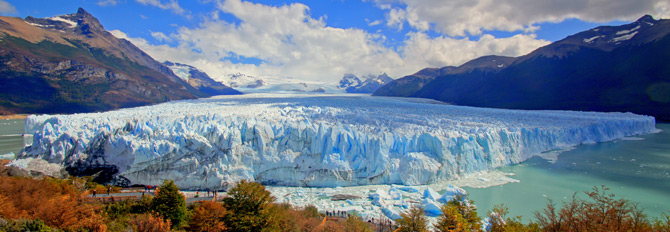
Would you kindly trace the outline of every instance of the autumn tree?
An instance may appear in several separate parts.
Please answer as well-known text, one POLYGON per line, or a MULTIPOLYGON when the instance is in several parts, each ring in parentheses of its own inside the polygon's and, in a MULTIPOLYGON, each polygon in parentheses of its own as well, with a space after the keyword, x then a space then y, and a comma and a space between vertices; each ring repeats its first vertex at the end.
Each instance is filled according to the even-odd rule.
POLYGON ((461 216, 462 216, 466 223, 465 226, 469 231, 481 231, 481 219, 477 213, 477 209, 473 201, 468 199, 466 194, 457 194, 453 199, 447 202, 448 205, 453 205, 461 216))
POLYGON ((468 231, 469 226, 468 223, 459 212, 457 207, 453 204, 446 204, 441 207, 441 211, 442 215, 438 216, 438 220, 434 226, 436 231, 445 232, 455 232, 468 231))
POLYGON ((423 208, 419 207, 411 207, 408 212, 401 214, 401 218, 395 220, 400 227, 400 232, 427 232, 428 221, 425 216, 423 208))
POLYGON ((0 176, 0 191, 2 210, 0 210, 0 217, 7 219, 17 219, 21 218, 29 220, 40 220, 47 226, 65 230, 80 231, 78 230, 99 231, 105 231, 106 227, 100 212, 100 207, 96 205, 86 204, 82 204, 82 192, 75 188, 69 181, 50 178, 46 178, 39 180, 22 177, 12 177, 0 176))
POLYGON ((355 213, 353 213, 346 219, 345 224, 345 230, 348 232, 372 232, 372 231, 367 223, 362 220, 360 216, 359 216, 355 213))
POLYGON ((196 208, 194 210, 187 227, 187 231, 205 232, 209 231, 214 232, 220 232, 226 230, 223 220, 228 212, 221 203, 206 201, 196 208))
POLYGON ((226 215, 224 222, 232 231, 259 231, 272 225, 273 221, 270 206, 274 202, 275 198, 259 183, 242 180, 234 187, 228 191, 228 197, 224 198, 224 207, 231 212, 226 215))
POLYGON ((175 185, 173 180, 165 180, 159 188, 160 189, 152 200, 151 204, 151 208, 160 216, 166 219, 170 220, 170 222, 174 228, 179 228, 184 220, 186 216, 187 209, 186 208, 185 197, 179 192, 179 188, 175 185))
POLYGON ((646 231, 650 229, 651 225, 637 205, 625 199, 617 199, 614 194, 608 193, 609 189, 603 186, 599 187, 594 187, 592 191, 585 193, 590 198, 586 200, 581 199, 573 195, 571 201, 565 202, 562 208, 557 209, 554 203, 550 201, 546 208, 541 211, 535 213, 536 220, 539 227, 544 231, 646 231))

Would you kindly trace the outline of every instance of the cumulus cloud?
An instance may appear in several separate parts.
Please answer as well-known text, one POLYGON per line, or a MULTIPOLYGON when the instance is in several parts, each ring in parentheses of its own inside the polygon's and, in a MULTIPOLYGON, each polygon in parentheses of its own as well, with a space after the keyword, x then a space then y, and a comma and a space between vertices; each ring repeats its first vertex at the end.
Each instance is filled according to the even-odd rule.
POLYGON ((3 14, 16 14, 17 12, 15 7, 9 3, 3 0, 0 0, 0 13, 3 14))
POLYGON ((173 11, 175 14, 184 15, 186 14, 186 12, 179 4, 177 0, 169 0, 165 2, 161 0, 136 0, 137 2, 142 4, 145 5, 149 5, 157 7, 161 9, 173 11))
POLYGON ((592 22, 606 22, 616 20, 634 20, 645 14, 650 14, 658 18, 665 18, 670 16, 670 2, 666 0, 640 0, 636 1, 624 0, 512 0, 505 1, 485 0, 459 1, 426 0, 374 0, 380 8, 387 8, 390 2, 400 5, 388 10, 387 17, 387 25, 395 26, 406 22, 416 30, 425 31, 430 24, 439 32, 452 36, 479 35, 484 30, 518 31, 516 30, 531 31, 538 29, 535 24, 545 22, 559 22, 569 18, 575 18, 592 22), (398 21, 404 19, 403 23, 398 21))
POLYGON ((456 39, 444 36, 432 38, 421 32, 410 33, 404 47, 402 47, 402 51, 406 65, 413 66, 436 67, 441 67, 447 65, 452 65, 457 66, 475 58, 487 55, 496 55, 509 56, 513 57, 528 53, 537 48, 548 44, 548 41, 540 40, 536 39, 534 35, 524 35, 520 34, 507 38, 496 38, 491 35, 485 34, 475 41, 466 38, 460 39, 456 39))
POLYGON ((484 35, 475 41, 468 38, 456 39, 444 36, 432 38, 424 32, 411 32, 399 47, 391 48, 383 45, 384 36, 359 29, 330 27, 321 19, 310 16, 308 6, 298 3, 281 6, 272 6, 235 0, 217 2, 217 10, 235 16, 239 21, 235 23, 221 20, 214 13, 206 20, 196 27, 181 27, 173 34, 151 33, 159 41, 170 41, 173 46, 154 44, 140 38, 131 38, 120 31, 112 31, 115 36, 129 40, 155 58, 162 61, 167 60, 193 65, 201 69, 214 78, 221 78, 228 74, 240 72, 250 75, 265 77, 293 77, 304 81, 336 83, 345 72, 360 75, 385 72, 394 77, 399 77, 413 73, 425 67, 440 67, 450 65, 459 65, 471 59, 485 55, 497 55, 520 56, 548 43, 531 35, 519 35, 508 38, 496 38, 490 35, 484 35), (230 59, 253 58, 261 63, 235 64, 230 59))

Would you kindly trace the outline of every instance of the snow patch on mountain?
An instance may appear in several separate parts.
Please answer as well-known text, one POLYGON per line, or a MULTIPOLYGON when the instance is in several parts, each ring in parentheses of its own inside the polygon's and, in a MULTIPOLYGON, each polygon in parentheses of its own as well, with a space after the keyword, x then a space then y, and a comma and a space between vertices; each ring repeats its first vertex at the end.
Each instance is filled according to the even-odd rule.
MULTIPOLYGON (((611 40, 611 42, 619 42, 629 40, 635 36, 638 32, 639 31, 635 31, 632 33, 617 37, 611 40)), ((618 33, 617 34, 618 36, 618 33)))
POLYGON ((606 37, 603 35, 600 35, 596 36, 582 40, 586 43, 593 43, 595 39, 606 37))
POLYGON ((66 22, 65 23, 69 24, 69 28, 74 28, 79 24, 71 20, 63 18, 59 16, 57 16, 53 17, 47 18, 54 21, 66 22))
POLYGON ((628 34, 639 29, 640 29, 640 25, 637 25, 637 26, 631 29, 627 30, 623 30, 616 32, 616 35, 619 35, 628 34))
POLYGON ((191 71, 193 67, 176 63, 164 63, 167 67, 171 69, 175 74, 183 80, 188 82, 189 79, 191 75, 191 71))
POLYGON ((436 183, 521 162, 543 152, 565 148, 581 144, 608 141, 628 136, 653 132, 655 128, 655 118, 627 113, 609 113, 554 111, 530 111, 477 108, 448 105, 433 100, 377 97, 357 95, 250 94, 239 96, 219 96, 207 99, 176 101, 150 106, 99 113, 64 115, 31 115, 26 121, 25 133, 33 134, 33 142, 17 158, 40 158, 67 168, 80 170, 108 168, 130 183, 159 184, 166 178, 173 179, 183 189, 222 189, 241 179, 248 179, 271 185, 332 187, 377 184, 415 185, 436 183))

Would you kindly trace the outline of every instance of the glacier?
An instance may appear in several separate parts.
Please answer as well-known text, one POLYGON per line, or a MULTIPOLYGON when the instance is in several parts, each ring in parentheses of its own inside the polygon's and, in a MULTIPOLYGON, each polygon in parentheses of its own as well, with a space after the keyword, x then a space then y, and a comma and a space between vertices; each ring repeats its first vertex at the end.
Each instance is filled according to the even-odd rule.
POLYGON ((31 115, 26 119, 25 132, 33 135, 32 145, 26 147, 17 158, 40 158, 71 170, 107 170, 127 184, 159 184, 166 178, 172 179, 183 189, 224 189, 243 178, 271 185, 284 186, 331 187, 383 184, 420 185, 437 183, 521 162, 541 153, 569 148, 580 144, 602 142, 656 131, 654 117, 623 113, 507 110, 456 106, 428 99, 385 97, 375 97, 366 95, 292 94, 259 93, 239 96, 220 96, 204 99, 175 101, 156 105, 98 113, 63 115, 31 115))

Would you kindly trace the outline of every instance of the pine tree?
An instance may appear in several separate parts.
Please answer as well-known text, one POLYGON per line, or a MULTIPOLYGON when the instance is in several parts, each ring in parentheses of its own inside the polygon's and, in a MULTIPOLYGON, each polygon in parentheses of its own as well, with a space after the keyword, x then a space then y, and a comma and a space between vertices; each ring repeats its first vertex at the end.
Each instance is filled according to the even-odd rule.
POLYGON ((185 197, 179 192, 179 188, 175 185, 173 180, 165 180, 159 188, 160 189, 152 200, 151 204, 151 208, 155 211, 162 217, 165 219, 169 219, 171 224, 173 228, 179 228, 185 219, 187 210, 186 208, 185 197))

